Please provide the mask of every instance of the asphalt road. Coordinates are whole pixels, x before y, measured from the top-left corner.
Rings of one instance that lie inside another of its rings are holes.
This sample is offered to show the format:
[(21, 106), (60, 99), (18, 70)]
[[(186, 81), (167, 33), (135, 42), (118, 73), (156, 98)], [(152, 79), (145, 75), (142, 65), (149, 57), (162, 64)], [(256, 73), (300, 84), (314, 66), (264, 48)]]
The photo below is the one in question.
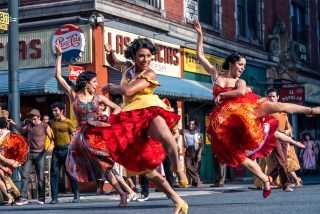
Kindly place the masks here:
[[(265, 199), (262, 196), (262, 191), (253, 190), (249, 190), (247, 185), (228, 185), (224, 188), (214, 189), (207, 186), (198, 188), (185, 190), (179, 189), (177, 191), (189, 204), (189, 214), (230, 214), (238, 213), (249, 214), (292, 214), (296, 213), (303, 214), (320, 214), (320, 184), (314, 185), (306, 185), (300, 188), (294, 189), (294, 192), (284, 192), (278, 189), (274, 190), (269, 198)], [(88, 214), (108, 213), (115, 214), (122, 214), (126, 213), (135, 214), (164, 214), (173, 212), (173, 204), (161, 193), (150, 193), (150, 200), (143, 202), (130, 202), (126, 208), (118, 208), (118, 196), (89, 196), (82, 197), (82, 202), (77, 204), (70, 203), (68, 198), (60, 198), (61, 202), (56, 205), (44, 204), (46, 205), (39, 205), (34, 201), (28, 205), (22, 206), (0, 207), (0, 213), (17, 213), (30, 214), (39, 213), (50, 214), (54, 213), (65, 214), (77, 214), (81, 213)], [(51, 201), (48, 198), (47, 202)]]

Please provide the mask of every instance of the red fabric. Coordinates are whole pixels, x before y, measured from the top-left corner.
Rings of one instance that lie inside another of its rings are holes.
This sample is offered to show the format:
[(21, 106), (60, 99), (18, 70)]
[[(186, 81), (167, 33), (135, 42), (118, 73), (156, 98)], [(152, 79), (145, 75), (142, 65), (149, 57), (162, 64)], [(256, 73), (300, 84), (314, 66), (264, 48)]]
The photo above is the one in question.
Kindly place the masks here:
[(27, 141), (22, 135), (13, 133), (11, 131), (10, 135), (9, 142), (4, 154), (5, 157), (11, 159), (13, 159), (19, 162), (20, 164), (24, 164), (27, 158), (29, 149), (28, 143)]
[[(99, 141), (89, 141), (92, 142), (91, 146), (96, 149), (102, 149), (107, 147), (113, 160), (123, 166), (127, 169), (135, 172), (139, 172), (147, 170), (152, 170), (162, 163), (166, 155), (161, 143), (155, 139), (150, 138), (147, 133), (150, 122), (156, 117), (161, 116), (165, 121), (169, 128), (174, 127), (180, 119), (180, 116), (174, 113), (165, 110), (159, 107), (150, 107), (142, 109), (125, 112), (110, 115), (109, 120), (111, 127), (106, 128), (90, 127), (86, 132), (86, 137), (93, 135), (97, 136), (100, 133)], [(100, 136), (103, 136), (103, 141), (101, 140)]]
[[(230, 166), (235, 167), (240, 167), (240, 165), (247, 157), (246, 153), (253, 150), (257, 150), (255, 154), (251, 155), (249, 158), (263, 157), (269, 155), (275, 144), (275, 140), (274, 133), (278, 126), (278, 121), (273, 118), (273, 117), (257, 118), (254, 111), (257, 108), (264, 102), (269, 100), (266, 98), (260, 98), (252, 93), (248, 93), (242, 97), (225, 99), (221, 105), (214, 107), (213, 111), (209, 116), (210, 123), (207, 132), (211, 137), (211, 147), (213, 152), (217, 157), (220, 163), (225, 163)], [(229, 87), (223, 88), (216, 84), (214, 84), (214, 97), (223, 92), (234, 90), (234, 88)], [(265, 136), (264, 129), (264, 123), (268, 123), (270, 126), (270, 130), (268, 136)], [(259, 148), (262, 142), (264, 142), (262, 147)], [(264, 138), (266, 138), (265, 143)]]

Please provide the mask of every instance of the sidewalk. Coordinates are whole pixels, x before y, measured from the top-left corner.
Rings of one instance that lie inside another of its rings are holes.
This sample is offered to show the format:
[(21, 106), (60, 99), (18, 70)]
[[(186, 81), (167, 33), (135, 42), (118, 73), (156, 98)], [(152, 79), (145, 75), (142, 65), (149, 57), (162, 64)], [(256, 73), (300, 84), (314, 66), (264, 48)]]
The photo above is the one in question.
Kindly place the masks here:
[[(197, 188), (186, 188), (188, 189), (180, 188), (175, 188), (176, 192), (181, 196), (205, 195), (208, 194), (220, 194), (224, 192), (229, 192), (233, 190), (240, 190), (247, 191), (249, 186), (253, 186), (253, 180), (247, 180), (243, 181), (238, 180), (226, 182), (224, 187), (216, 188), (210, 188), (211, 183), (209, 184), (203, 184)], [(83, 202), (93, 202), (110, 201), (114, 200), (119, 201), (119, 195), (97, 195), (94, 193), (82, 193), (80, 199)], [(313, 185), (320, 184), (320, 175), (305, 176), (301, 176), (304, 185)], [(150, 188), (149, 200), (160, 199), (167, 199), (166, 195), (161, 192), (155, 192), (155, 188)], [(67, 203), (72, 202), (73, 196), (70, 192), (66, 194), (59, 194), (59, 203)], [(51, 198), (46, 198), (46, 203), (49, 203), (51, 200)], [(38, 200), (32, 200), (31, 203), (36, 203)], [(139, 190), (137, 195), (140, 195)]]

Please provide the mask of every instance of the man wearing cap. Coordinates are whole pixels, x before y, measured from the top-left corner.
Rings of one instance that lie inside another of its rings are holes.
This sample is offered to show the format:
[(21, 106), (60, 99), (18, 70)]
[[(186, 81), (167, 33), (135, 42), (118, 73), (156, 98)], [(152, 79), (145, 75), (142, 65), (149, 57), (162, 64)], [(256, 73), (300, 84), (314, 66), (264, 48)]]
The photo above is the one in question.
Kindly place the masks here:
[(25, 126), (23, 128), (16, 124), (13, 120), (9, 119), (8, 122), (18, 131), (22, 134), (27, 133), (28, 135), (28, 140), (30, 151), (27, 161), (23, 167), (22, 173), (21, 184), (21, 196), (26, 200), (27, 196), (29, 177), (33, 164), (35, 167), (38, 180), (38, 204), (45, 204), (45, 190), (44, 175), (44, 171), (46, 152), (45, 148), (46, 138), (48, 136), (51, 142), (47, 152), (51, 153), (53, 149), (54, 144), (52, 134), (51, 136), (50, 128), (48, 124), (40, 120), (40, 113), (38, 109), (34, 109), (27, 113), (27, 118)]

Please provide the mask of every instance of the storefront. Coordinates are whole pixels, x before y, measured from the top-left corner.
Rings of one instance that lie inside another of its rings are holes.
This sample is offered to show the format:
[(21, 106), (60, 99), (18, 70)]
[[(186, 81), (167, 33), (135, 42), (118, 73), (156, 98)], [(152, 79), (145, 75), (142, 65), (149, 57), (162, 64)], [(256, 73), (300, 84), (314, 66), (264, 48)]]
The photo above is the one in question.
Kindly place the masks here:
[[(57, 28), (19, 33), (19, 58), (20, 56), (19, 77), (20, 87), (19, 85), (21, 99), (20, 104), (22, 119), (24, 118), (25, 114), (33, 108), (39, 109), (42, 114), (51, 114), (50, 106), (53, 102), (60, 101), (65, 102), (68, 110), (69, 108), (68, 100), (63, 94), (62, 90), (59, 88), (54, 76), (55, 68), (55, 57), (52, 48), (52, 38)], [(8, 65), (7, 48), (8, 39), (7, 35), (0, 35), (0, 103), (4, 108), (8, 108)], [(90, 25), (84, 25), (80, 27), (86, 39), (85, 44), (86, 49), (79, 61), (73, 63), (75, 64), (86, 65), (92, 63), (92, 31)], [(68, 67), (64, 67), (63, 72), (64, 77), (68, 75)]]

